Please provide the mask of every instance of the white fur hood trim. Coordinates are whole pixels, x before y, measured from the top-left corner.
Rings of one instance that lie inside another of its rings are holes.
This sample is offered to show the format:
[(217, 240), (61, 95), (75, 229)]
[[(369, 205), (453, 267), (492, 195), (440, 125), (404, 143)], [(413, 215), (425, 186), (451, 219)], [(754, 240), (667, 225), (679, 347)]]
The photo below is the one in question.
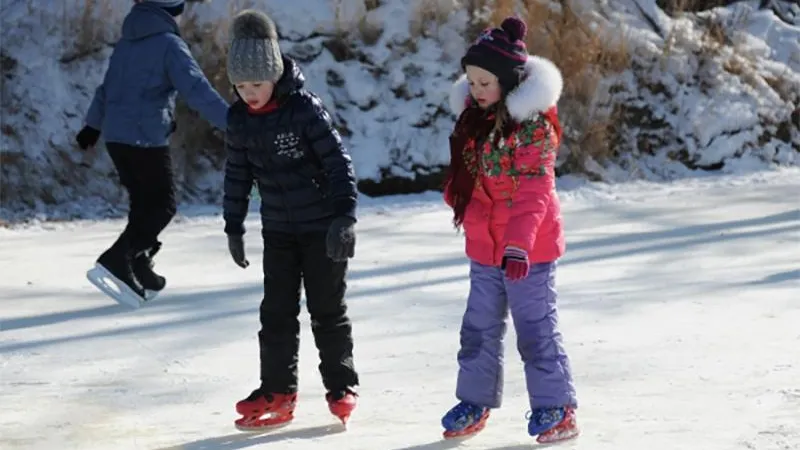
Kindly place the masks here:
[[(563, 89), (563, 79), (560, 71), (550, 60), (537, 56), (529, 55), (524, 67), (525, 73), (525, 79), (507, 96), (506, 103), (509, 113), (514, 120), (521, 121), (532, 117), (538, 113), (544, 112), (557, 104)], [(453, 85), (450, 92), (449, 100), (451, 109), (456, 115), (460, 115), (466, 107), (465, 102), (469, 95), (469, 88), (466, 74), (462, 74)]]

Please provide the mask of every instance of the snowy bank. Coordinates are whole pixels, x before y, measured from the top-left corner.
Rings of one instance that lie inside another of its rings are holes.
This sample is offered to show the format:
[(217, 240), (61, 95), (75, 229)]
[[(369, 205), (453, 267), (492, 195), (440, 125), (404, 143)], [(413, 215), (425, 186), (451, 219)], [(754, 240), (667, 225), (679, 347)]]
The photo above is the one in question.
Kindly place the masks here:
[[(790, 2), (743, 1), (724, 8), (669, 16), (652, 0), (587, 0), (540, 2), (517, 10), (530, 18), (530, 51), (551, 56), (565, 73), (567, 85), (561, 111), (567, 135), (559, 162), (559, 174), (575, 174), (599, 180), (666, 179), (710, 171), (727, 172), (796, 164), (800, 147), (800, 25), (797, 20), (799, 8)], [(239, 1), (214, 0), (191, 6), (183, 19), (184, 33), (214, 84), (231, 99), (223, 69), (226, 22), (234, 12), (246, 6), (263, 7), (277, 20), (283, 50), (301, 63), (310, 87), (323, 98), (352, 152), (361, 191), (369, 196), (423, 191), (437, 188), (449, 156), (447, 137), (455, 120), (447, 105), (448, 86), (459, 73), (458, 61), (475, 29), (496, 19), (490, 8), (469, 10), (457, 0), (416, 0), (405, 2), (381, 0), (301, 0), (277, 4), (263, 0)], [(109, 159), (102, 148), (91, 154), (80, 153), (73, 140), (95, 87), (101, 79), (121, 20), (131, 3), (127, 0), (14, 1), (3, 3), (2, 20), (3, 120), (0, 147), (0, 218), (7, 220), (38, 218), (61, 219), (118, 214), (126, 202)], [(221, 138), (179, 104), (179, 131), (174, 140), (179, 192), (184, 203), (218, 204), (221, 188)], [(576, 41), (600, 47), (596, 55), (585, 55), (579, 68), (557, 43), (542, 39), (564, 27), (565, 17), (573, 21), (568, 26), (586, 35)], [(614, 64), (595, 62), (614, 52)], [(496, 9), (513, 2), (497, 0)], [(545, 10), (553, 15), (539, 18)]]

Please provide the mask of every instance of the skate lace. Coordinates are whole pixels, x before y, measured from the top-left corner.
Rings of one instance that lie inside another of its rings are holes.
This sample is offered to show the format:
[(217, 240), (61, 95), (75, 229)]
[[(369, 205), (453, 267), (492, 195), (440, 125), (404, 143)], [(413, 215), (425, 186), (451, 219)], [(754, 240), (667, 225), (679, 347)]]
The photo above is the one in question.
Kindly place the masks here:
[(459, 425), (468, 426), (477, 420), (483, 412), (484, 408), (473, 404), (462, 402), (454, 407), (451, 413), (452, 416)]
[(564, 416), (565, 411), (564, 408), (542, 408), (527, 412), (524, 419), (531, 421), (538, 425), (550, 424), (559, 422)]
[(329, 392), (327, 396), (330, 400), (335, 401), (339, 401), (345, 398), (349, 394), (353, 395), (353, 396), (357, 397), (357, 393), (353, 390), (349, 389), (342, 389), (340, 390), (336, 390)]

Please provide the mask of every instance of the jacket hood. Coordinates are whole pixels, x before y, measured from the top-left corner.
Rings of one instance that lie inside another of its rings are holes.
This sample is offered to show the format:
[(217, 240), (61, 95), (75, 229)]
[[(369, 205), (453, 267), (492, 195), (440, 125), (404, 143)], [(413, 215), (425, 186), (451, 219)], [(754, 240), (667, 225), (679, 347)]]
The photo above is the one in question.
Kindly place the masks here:
[(129, 40), (138, 40), (157, 34), (172, 33), (180, 36), (180, 31), (176, 21), (167, 11), (157, 5), (146, 3), (141, 3), (135, 4), (125, 19), (122, 26), (122, 39)]
[(283, 98), (298, 90), (303, 88), (305, 83), (305, 77), (297, 63), (291, 58), (284, 55), (282, 57), (284, 68), (283, 74), (276, 84), (273, 96), (279, 99)]
[[(518, 122), (528, 119), (538, 114), (546, 111), (557, 104), (563, 89), (563, 79), (560, 71), (550, 60), (537, 56), (529, 55), (524, 66), (524, 77), (522, 82), (513, 90), (509, 93), (506, 99), (506, 106), (511, 117)], [(451, 109), (458, 117), (471, 101), (468, 82), (465, 73), (458, 78), (451, 88), (449, 99)]]

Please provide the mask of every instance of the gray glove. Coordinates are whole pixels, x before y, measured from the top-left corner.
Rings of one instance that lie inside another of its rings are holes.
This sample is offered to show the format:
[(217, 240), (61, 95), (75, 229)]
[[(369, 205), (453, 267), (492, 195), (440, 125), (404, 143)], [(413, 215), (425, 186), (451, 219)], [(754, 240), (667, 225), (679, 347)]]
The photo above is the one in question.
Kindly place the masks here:
[(233, 260), (236, 264), (242, 268), (247, 268), (249, 265), (249, 261), (245, 258), (245, 254), (243, 236), (239, 235), (228, 235), (228, 246), (229, 252)]
[(337, 262), (342, 262), (354, 256), (356, 238), (354, 228), (355, 220), (347, 216), (343, 216), (335, 219), (330, 226), (326, 238), (327, 256)]

